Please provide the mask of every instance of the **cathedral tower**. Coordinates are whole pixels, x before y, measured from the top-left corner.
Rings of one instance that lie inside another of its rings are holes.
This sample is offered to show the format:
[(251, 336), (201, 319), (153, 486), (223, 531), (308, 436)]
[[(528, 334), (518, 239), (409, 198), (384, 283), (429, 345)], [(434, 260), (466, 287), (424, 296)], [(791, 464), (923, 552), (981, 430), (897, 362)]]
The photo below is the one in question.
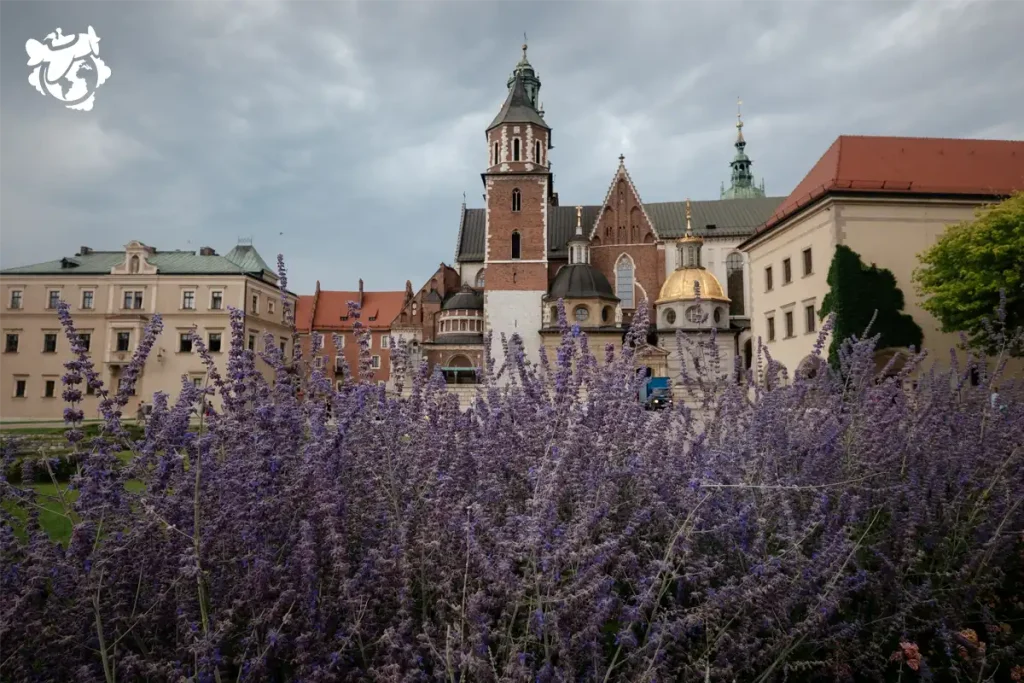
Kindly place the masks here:
[(763, 178), (760, 188), (754, 182), (754, 177), (751, 170), (752, 161), (745, 153), (746, 142), (743, 136), (743, 124), (740, 108), (743, 102), (738, 100), (737, 107), (737, 139), (735, 143), (736, 153), (730, 164), (732, 170), (731, 175), (731, 186), (727, 189), (722, 188), (721, 199), (756, 198), (765, 196)]
[(536, 363), (540, 341), (539, 331), (542, 326), (542, 301), (548, 286), (548, 249), (547, 238), (548, 208), (554, 201), (548, 155), (551, 131), (543, 118), (539, 99), (540, 81), (526, 57), (527, 47), (524, 43), (522, 58), (509, 78), (507, 99), (486, 131), (488, 157), (487, 170), (481, 175), (485, 186), (486, 210), (485, 264), (487, 281), (485, 293), (485, 328), (493, 332), (492, 353), (500, 366), (502, 356), (500, 336), (517, 333), (523, 338), (527, 358)]

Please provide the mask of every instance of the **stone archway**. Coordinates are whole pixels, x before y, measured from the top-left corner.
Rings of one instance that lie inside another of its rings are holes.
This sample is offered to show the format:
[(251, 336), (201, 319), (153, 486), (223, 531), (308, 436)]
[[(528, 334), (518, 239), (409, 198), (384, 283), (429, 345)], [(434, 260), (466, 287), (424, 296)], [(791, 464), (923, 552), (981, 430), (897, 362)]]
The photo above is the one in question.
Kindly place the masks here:
[(442, 372), (445, 378), (446, 383), (451, 384), (477, 384), (476, 368), (470, 359), (465, 354), (457, 353), (450, 357), (442, 368)]

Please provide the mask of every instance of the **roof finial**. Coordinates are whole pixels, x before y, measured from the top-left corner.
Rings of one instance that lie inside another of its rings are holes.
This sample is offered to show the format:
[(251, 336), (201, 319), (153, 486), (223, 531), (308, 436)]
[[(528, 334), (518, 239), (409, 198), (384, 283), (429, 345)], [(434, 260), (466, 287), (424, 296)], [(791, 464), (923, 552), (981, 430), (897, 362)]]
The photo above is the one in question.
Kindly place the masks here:
[(620, 164), (624, 164), (624, 155), (620, 153), (619, 159), (620, 163)]
[(737, 121), (736, 125), (738, 132), (737, 142), (743, 141), (743, 132), (742, 134), (743, 125), (741, 108), (742, 104), (742, 100), (737, 96)]
[(522, 46), (523, 54), (523, 59), (525, 60), (527, 56), (528, 43), (527, 38), (526, 32), (524, 32), (524, 42)]
[(577, 219), (576, 234), (578, 236), (582, 236), (582, 206), (576, 206)]
[(686, 223), (686, 232), (687, 236), (692, 235), (691, 216), (691, 203), (689, 198), (687, 198), (685, 207)]

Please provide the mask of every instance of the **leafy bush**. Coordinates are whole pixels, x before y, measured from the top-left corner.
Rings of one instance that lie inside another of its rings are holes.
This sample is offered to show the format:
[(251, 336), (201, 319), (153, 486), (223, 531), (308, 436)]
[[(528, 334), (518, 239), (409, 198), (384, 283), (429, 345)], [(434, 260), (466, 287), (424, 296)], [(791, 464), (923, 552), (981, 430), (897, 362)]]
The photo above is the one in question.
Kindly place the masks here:
[[(27, 544), (14, 539), (6, 511), (2, 533), (2, 679), (40, 681), (521, 681), (629, 681), (994, 680), (1022, 664), (1024, 408), (1020, 386), (980, 367), (980, 386), (968, 382), (972, 367), (914, 372), (919, 356), (887, 380), (873, 374), (873, 340), (850, 340), (841, 350), (842, 374), (826, 370), (772, 389), (725, 379), (714, 345), (678, 341), (701, 361), (682, 379), (702, 408), (646, 412), (636, 400), (632, 345), (598, 363), (583, 333), (559, 316), (564, 338), (555, 358), (529, 367), (519, 338), (504, 340), (505, 358), (485, 362), (480, 393), (463, 412), (438, 375), (412, 367), (411, 395), (398, 400), (367, 379), (370, 359), (364, 332), (359, 368), (340, 392), (297, 352), (287, 360), (272, 341), (260, 355), (274, 370), (274, 383), (264, 381), (242, 339), (243, 311), (232, 310), (233, 333), (226, 374), (220, 376), (198, 335), (192, 341), (209, 368), (208, 390), (184, 381), (176, 403), (158, 394), (145, 437), (138, 445), (125, 438), (120, 416), (128, 396), (107, 396), (82, 347), (64, 377), (69, 423), (76, 424), (83, 381), (99, 391), (106, 425), (94, 440), (69, 433), (83, 456), (75, 511), (80, 517), (66, 550), (45, 538), (30, 513)], [(155, 317), (124, 376), (128, 390), (161, 327)], [(217, 391), (224, 406), (196, 431), (188, 420)], [(3, 497), (33, 509), (32, 492), (3, 482)], [(127, 445), (138, 451), (130, 466), (119, 467), (113, 454)], [(779, 368), (762, 352), (757, 373), (778, 374)], [(59, 312), (72, 345), (78, 340), (66, 307)], [(399, 376), (408, 359), (401, 344), (393, 349)], [(147, 483), (138, 495), (123, 490), (129, 477)], [(642, 305), (633, 330), (647, 330)]]

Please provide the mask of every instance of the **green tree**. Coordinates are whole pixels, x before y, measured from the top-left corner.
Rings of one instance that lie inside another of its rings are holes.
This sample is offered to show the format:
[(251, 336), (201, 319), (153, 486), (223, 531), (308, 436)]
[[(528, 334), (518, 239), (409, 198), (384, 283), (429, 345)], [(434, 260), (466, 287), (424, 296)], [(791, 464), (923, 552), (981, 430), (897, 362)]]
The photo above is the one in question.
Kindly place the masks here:
[(826, 277), (830, 288), (823, 301), (819, 314), (823, 319), (834, 312), (835, 318), (828, 361), (837, 369), (839, 364), (838, 351), (843, 341), (852, 335), (863, 336), (870, 323), (869, 335), (880, 335), (877, 348), (901, 348), (910, 346), (921, 347), (923, 332), (910, 315), (901, 312), (906, 302), (892, 272), (874, 265), (866, 266), (858, 254), (845, 245), (838, 245)]
[(914, 272), (914, 278), (924, 299), (922, 306), (937, 318), (946, 332), (965, 331), (975, 346), (989, 353), (994, 351), (995, 341), (987, 334), (986, 319), (991, 319), (1000, 302), (1000, 291), (1006, 294), (1005, 322), (1008, 329), (1013, 330), (1024, 324), (1024, 192), (1019, 192), (1001, 203), (980, 208), (974, 220), (949, 226), (938, 242), (918, 257), (922, 265)]

